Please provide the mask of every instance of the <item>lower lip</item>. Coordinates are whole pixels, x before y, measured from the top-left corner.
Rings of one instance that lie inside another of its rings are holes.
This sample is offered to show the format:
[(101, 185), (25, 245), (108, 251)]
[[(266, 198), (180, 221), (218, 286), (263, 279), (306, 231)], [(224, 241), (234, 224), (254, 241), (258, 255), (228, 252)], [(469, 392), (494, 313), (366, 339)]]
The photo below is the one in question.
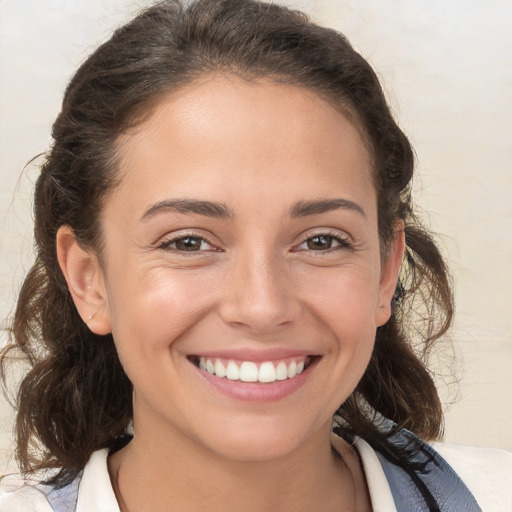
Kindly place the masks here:
[(245, 382), (238, 380), (230, 380), (226, 378), (221, 378), (211, 374), (193, 365), (200, 377), (207, 386), (231, 398), (243, 401), (254, 402), (271, 402), (280, 400), (297, 391), (307, 380), (316, 366), (320, 358), (314, 358), (305, 370), (300, 374), (293, 378), (280, 381), (275, 381), (271, 383)]

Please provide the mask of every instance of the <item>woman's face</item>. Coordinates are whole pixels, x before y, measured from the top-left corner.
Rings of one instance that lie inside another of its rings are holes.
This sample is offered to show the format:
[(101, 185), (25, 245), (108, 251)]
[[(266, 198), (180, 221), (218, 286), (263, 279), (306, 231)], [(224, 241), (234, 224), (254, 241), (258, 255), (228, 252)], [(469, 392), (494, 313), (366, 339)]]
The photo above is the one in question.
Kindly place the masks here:
[(282, 456), (315, 439), (328, 439), (332, 415), (353, 390), (366, 369), (372, 350), (376, 328), (388, 320), (399, 255), (381, 262), (377, 223), (376, 196), (371, 177), (370, 159), (358, 133), (350, 121), (312, 91), (267, 81), (252, 82), (216, 75), (197, 82), (161, 102), (148, 120), (120, 142), (122, 180), (106, 203), (102, 216), (104, 247), (103, 265), (105, 313), (123, 365), (134, 387), (134, 421), (137, 434), (187, 443), (232, 459), (253, 460)]

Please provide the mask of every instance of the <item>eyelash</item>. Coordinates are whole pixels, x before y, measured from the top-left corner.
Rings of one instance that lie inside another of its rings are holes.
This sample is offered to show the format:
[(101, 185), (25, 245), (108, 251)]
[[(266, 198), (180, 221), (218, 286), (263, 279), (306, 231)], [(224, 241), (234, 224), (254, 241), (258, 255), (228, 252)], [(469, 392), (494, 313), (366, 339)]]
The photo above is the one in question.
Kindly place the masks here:
[[(297, 251), (302, 251), (302, 250), (314, 253), (329, 253), (340, 250), (354, 251), (354, 246), (348, 236), (343, 236), (336, 232), (331, 232), (327, 231), (327, 232), (312, 233), (308, 234), (304, 240), (299, 245), (295, 246), (294, 250)], [(302, 245), (315, 238), (324, 238), (329, 239), (337, 243), (339, 245), (322, 250), (317, 250), (305, 248), (306, 249), (299, 249)]]
[[(218, 251), (212, 243), (203, 236), (196, 233), (185, 233), (164, 241), (158, 245), (158, 249), (175, 252), (181, 254), (197, 253), (206, 252), (216, 252)], [(200, 241), (201, 244), (205, 243), (214, 248), (207, 251), (203, 250), (190, 250), (192, 251), (181, 250), (176, 247), (172, 249), (171, 245), (175, 244), (186, 239), (192, 239)]]
[[(293, 252), (306, 251), (314, 253), (329, 253), (340, 250), (345, 250), (354, 251), (354, 246), (348, 237), (342, 237), (339, 233), (331, 232), (322, 232), (318, 233), (311, 233), (299, 244), (293, 248)], [(208, 240), (205, 237), (195, 233), (185, 233), (164, 241), (159, 244), (158, 248), (164, 250), (182, 254), (209, 252), (218, 252), (219, 250)], [(183, 250), (170, 246), (186, 239), (192, 239), (207, 244), (214, 249), (202, 250), (200, 245), (198, 250)], [(303, 245), (316, 238), (324, 238), (337, 243), (338, 245), (324, 249), (316, 250), (308, 248), (301, 249), (299, 248)]]

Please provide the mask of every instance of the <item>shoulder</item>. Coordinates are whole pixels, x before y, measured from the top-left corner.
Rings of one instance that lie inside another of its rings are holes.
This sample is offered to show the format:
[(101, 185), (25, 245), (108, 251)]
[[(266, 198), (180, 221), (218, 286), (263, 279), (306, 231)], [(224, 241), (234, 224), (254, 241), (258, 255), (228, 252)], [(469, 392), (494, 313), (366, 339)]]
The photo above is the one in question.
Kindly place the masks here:
[[(365, 443), (360, 439), (356, 444), (362, 458), (368, 478), (372, 474), (373, 479), (380, 474), (379, 484), (381, 491), (387, 486), (392, 496), (397, 511), (424, 510), (440, 510), (444, 512), (468, 511), (481, 512), (512, 512), (512, 453), (502, 450), (486, 448), (476, 448), (438, 443), (427, 444), (405, 429), (392, 429), (386, 444)], [(370, 478), (369, 486), (372, 491), (372, 482)], [(367, 465), (373, 472), (367, 472)]]
[(432, 446), (453, 469), (472, 493), (484, 512), (491, 511), (508, 512), (512, 511), (512, 452), (491, 448), (482, 448), (440, 443), (433, 443)]
[(42, 485), (36, 480), (27, 480), (22, 478), (21, 475), (7, 475), (0, 480), (0, 511), (5, 512), (19, 512), (23, 511), (44, 512), (54, 512), (48, 500), (49, 487)]
[(53, 487), (39, 483), (33, 480), (24, 480), (19, 476), (8, 476), (0, 485), (0, 511), (3, 512), (75, 512), (78, 496), (78, 491), (81, 475), (69, 485), (59, 489), (54, 489)]
[(39, 483), (51, 477), (51, 473), (37, 474), (30, 480), (24, 479), (19, 475), (10, 475), (0, 479), (0, 512), (91, 512), (95, 511), (110, 512), (120, 512), (110, 480), (107, 461), (109, 452), (106, 448), (93, 453), (83, 470), (69, 485), (58, 489)]
[[(51, 477), (51, 472), (38, 473), (29, 479), (25, 479), (19, 474), (8, 475), (0, 479), (0, 512), (89, 512), (102, 509), (106, 512), (120, 512), (115, 501), (110, 508), (102, 508), (104, 497), (111, 498), (112, 494), (107, 466), (107, 450), (101, 450), (93, 453), (89, 461), (82, 472), (69, 484), (61, 488), (57, 488), (41, 483)], [(101, 501), (101, 506), (97, 505)]]

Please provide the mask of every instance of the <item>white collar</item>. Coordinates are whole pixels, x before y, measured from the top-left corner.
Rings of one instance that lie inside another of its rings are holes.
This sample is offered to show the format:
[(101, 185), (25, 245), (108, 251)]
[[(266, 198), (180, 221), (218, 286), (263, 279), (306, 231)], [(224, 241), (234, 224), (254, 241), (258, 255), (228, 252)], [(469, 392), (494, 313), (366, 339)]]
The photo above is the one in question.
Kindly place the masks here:
[(389, 484), (381, 464), (377, 455), (371, 446), (361, 438), (356, 436), (355, 439), (355, 447), (361, 459), (370, 495), (373, 512), (397, 512), (396, 508)]
[[(93, 510), (97, 512), (121, 512), (111, 484), (107, 463), (108, 449), (103, 449), (93, 453), (85, 468), (80, 482), (76, 512), (89, 512)], [(375, 452), (367, 442), (356, 436), (355, 441), (355, 447), (361, 459), (371, 499), (373, 512), (397, 512), (388, 482), (380, 462)]]
[(86, 465), (81, 479), (79, 488), (76, 512), (120, 512), (119, 506), (116, 499), (111, 483), (107, 465), (108, 449), (105, 449), (94, 452)]

